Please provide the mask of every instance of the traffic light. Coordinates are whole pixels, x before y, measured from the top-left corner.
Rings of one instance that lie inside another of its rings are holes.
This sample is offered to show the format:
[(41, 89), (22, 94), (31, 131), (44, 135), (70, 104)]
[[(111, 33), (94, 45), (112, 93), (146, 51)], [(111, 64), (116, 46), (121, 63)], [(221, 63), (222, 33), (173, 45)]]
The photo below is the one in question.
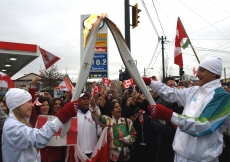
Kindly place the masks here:
[(179, 72), (181, 77), (184, 73), (183, 68), (182, 69), (181, 67)]
[(132, 7), (132, 29), (133, 29), (139, 25), (137, 24), (141, 22), (138, 21), (138, 18), (141, 16), (138, 16), (138, 13), (142, 11), (139, 9), (138, 8), (138, 4), (137, 3), (133, 6)]

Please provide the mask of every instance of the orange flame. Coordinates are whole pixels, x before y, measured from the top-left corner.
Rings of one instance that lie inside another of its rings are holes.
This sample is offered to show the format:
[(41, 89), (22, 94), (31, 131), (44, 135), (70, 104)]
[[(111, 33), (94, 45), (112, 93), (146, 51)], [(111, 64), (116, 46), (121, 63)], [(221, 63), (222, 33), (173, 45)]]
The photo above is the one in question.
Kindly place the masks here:
[(85, 27), (85, 28), (83, 32), (84, 36), (84, 40), (83, 47), (85, 48), (87, 41), (88, 36), (90, 32), (90, 30), (94, 24), (97, 20), (99, 17), (100, 19), (100, 16), (95, 14), (93, 14), (85, 20), (85, 25), (84, 23)]

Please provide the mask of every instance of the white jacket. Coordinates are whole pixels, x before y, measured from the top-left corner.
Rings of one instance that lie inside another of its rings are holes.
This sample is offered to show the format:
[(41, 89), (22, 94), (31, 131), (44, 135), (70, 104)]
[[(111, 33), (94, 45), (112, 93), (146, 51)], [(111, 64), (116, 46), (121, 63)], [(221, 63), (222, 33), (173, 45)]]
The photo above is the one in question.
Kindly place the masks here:
[(208, 83), (207, 83), (201, 87), (196, 86), (189, 88), (184, 89), (170, 88), (164, 84), (159, 82), (152, 81), (150, 86), (154, 92), (163, 96), (166, 101), (171, 102), (177, 102), (185, 108), (181, 116), (174, 112), (171, 121), (178, 126), (178, 128), (174, 139), (173, 148), (175, 152), (186, 159), (193, 161), (205, 162), (218, 160), (217, 159), (222, 151), (223, 145), (223, 139), (222, 135), (224, 130), (227, 126), (230, 119), (230, 95), (221, 87), (219, 79), (217, 79)]
[(81, 110), (78, 109), (77, 117), (78, 121), (78, 137), (77, 141), (81, 149), (84, 154), (92, 153), (93, 152), (96, 145), (98, 141), (98, 135), (99, 137), (102, 131), (102, 128), (98, 125), (95, 122), (92, 118), (91, 113), (89, 110), (85, 113), (87, 114), (82, 113)]
[(51, 138), (61, 127), (63, 125), (58, 118), (56, 118), (52, 121), (51, 122), (47, 122), (42, 128), (38, 129), (29, 127), (19, 121), (18, 120), (13, 114), (14, 113), (10, 113), (9, 117), (6, 120), (4, 124), (2, 136), (2, 148), (3, 162), (40, 162), (40, 154), (37, 150), (38, 148), (42, 148), (46, 146), (46, 145), (50, 140)]

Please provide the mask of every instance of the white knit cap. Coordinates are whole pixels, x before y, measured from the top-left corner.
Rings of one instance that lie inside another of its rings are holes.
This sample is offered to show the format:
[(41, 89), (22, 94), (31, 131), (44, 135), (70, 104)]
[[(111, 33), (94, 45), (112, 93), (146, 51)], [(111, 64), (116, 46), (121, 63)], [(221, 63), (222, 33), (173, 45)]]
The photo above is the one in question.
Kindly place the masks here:
[(216, 56), (209, 56), (207, 57), (201, 61), (199, 66), (200, 66), (215, 74), (220, 75), (222, 74), (222, 59), (220, 57)]
[(23, 104), (31, 99), (32, 99), (32, 98), (29, 92), (25, 91), (25, 90), (17, 88), (10, 88), (8, 92), (7, 90), (6, 97), (6, 103), (10, 111), (11, 111), (19, 106)]

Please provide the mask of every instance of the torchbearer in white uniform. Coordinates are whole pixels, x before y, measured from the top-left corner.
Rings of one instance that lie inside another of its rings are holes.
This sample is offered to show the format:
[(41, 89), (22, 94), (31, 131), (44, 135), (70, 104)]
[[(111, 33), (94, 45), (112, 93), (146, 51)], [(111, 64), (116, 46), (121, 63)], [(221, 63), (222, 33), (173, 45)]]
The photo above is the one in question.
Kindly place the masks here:
[(171, 88), (157, 81), (154, 81), (149, 78), (143, 77), (144, 82), (156, 93), (161, 95), (166, 101), (173, 102), (177, 102), (184, 107), (183, 113), (180, 115), (161, 105), (149, 105), (149, 111), (152, 117), (158, 119), (162, 119), (169, 121), (178, 126), (173, 143), (173, 148), (175, 152), (174, 162), (218, 162), (218, 157), (221, 153), (223, 148), (223, 132), (229, 123), (230, 117), (230, 95), (221, 87), (220, 78), (222, 71), (222, 60), (217, 56), (210, 56), (202, 60), (197, 71), (197, 76), (199, 79), (199, 86), (195, 86), (183, 89)]
[(47, 121), (43, 127), (39, 129), (31, 127), (29, 120), (32, 110), (33, 106), (32, 99), (31, 95), (26, 91), (21, 89), (15, 88), (11, 88), (6, 94), (6, 103), (10, 111), (9, 116), (6, 120), (4, 124), (2, 136), (2, 146), (3, 162), (40, 162), (41, 160), (40, 156), (39, 149), (45, 147), (52, 137), (62, 126), (65, 123), (72, 117), (76, 116), (76, 110), (74, 107), (70, 108), (63, 107), (56, 115), (57, 117), (52, 121)]

